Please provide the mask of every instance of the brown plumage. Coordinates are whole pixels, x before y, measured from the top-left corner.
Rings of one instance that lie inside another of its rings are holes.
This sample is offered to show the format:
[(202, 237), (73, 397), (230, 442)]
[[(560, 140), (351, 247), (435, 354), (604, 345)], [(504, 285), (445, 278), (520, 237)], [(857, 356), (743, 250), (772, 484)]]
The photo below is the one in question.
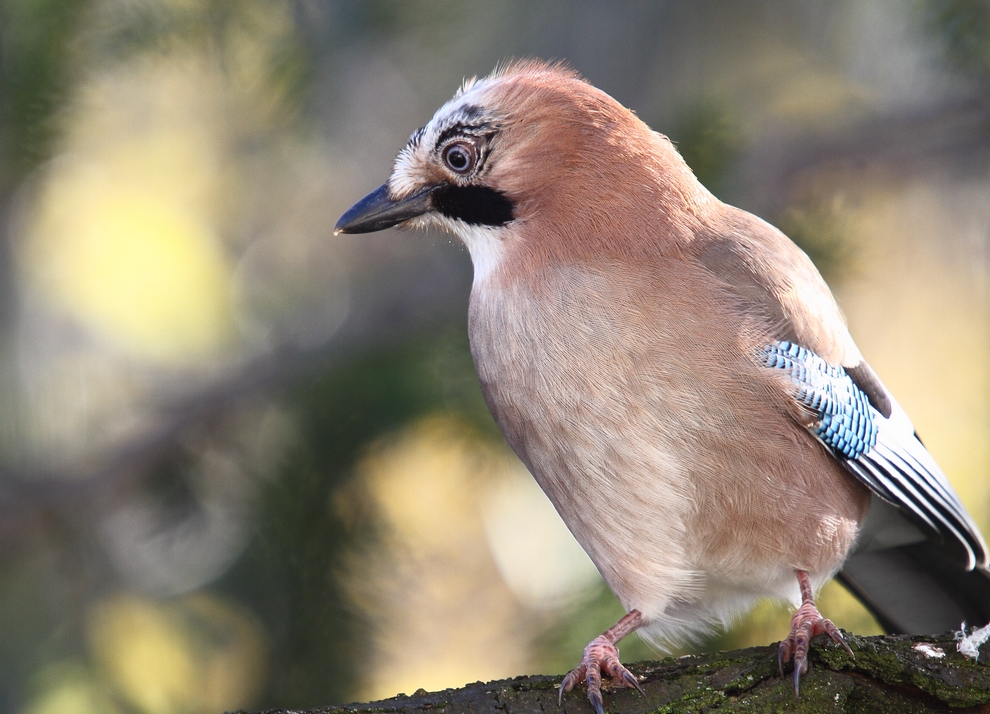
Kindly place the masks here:
[[(631, 616), (612, 638), (636, 627), (659, 644), (683, 641), (727, 621), (765, 595), (803, 603), (781, 655), (795, 658), (795, 687), (806, 662), (807, 639), (821, 631), (842, 639), (816, 611), (810, 593), (833, 576), (853, 549), (875, 492), (923, 521), (929, 502), (915, 504), (901, 480), (921, 478), (939, 499), (944, 487), (951, 518), (928, 529), (955, 541), (964, 566), (986, 565), (986, 549), (978, 532), (898, 408), (857, 350), (831, 293), (808, 257), (774, 226), (719, 201), (700, 184), (670, 142), (608, 96), (563, 67), (528, 62), (510, 65), (490, 78), (467, 84), (401, 152), (387, 184), (345, 214), (337, 230), (359, 232), (400, 224), (442, 226), (465, 241), (476, 267), (468, 321), (471, 345), (485, 398), (507, 441), (533, 474)], [(616, 644), (603, 634), (564, 687), (587, 676), (592, 704), (602, 709), (593, 664)], [(922, 531), (899, 519), (902, 542), (925, 540)], [(822, 399), (844, 419), (830, 436)], [(875, 440), (860, 453), (845, 438)], [(920, 475), (897, 470), (913, 458)], [(800, 390), (807, 373), (814, 382), (811, 396)], [(621, 666), (605, 670), (630, 683)], [(892, 542), (889, 528), (876, 542)]]

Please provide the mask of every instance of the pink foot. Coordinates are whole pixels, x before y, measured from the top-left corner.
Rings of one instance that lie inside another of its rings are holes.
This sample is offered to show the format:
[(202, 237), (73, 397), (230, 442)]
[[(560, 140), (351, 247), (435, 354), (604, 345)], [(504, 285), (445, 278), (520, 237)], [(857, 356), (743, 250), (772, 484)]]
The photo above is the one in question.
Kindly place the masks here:
[(793, 617), (789, 636), (781, 642), (778, 652), (778, 665), (782, 677), (784, 663), (794, 658), (793, 678), (795, 697), (798, 698), (800, 678), (808, 669), (808, 652), (811, 639), (821, 634), (827, 634), (837, 644), (842, 645), (851, 656), (856, 657), (844, 640), (838, 628), (829, 620), (821, 616), (814, 602), (809, 576), (806, 571), (796, 570), (802, 596), (802, 604)]
[(644, 693), (636, 677), (619, 662), (619, 651), (615, 643), (638, 628), (642, 623), (642, 614), (637, 610), (633, 610), (620, 620), (617, 624), (595, 639), (586, 647), (580, 664), (565, 676), (559, 688), (558, 704), (562, 704), (563, 695), (571, 690), (582, 681), (587, 681), (588, 699), (597, 714), (604, 714), (601, 687), (601, 677), (602, 671), (627, 687), (633, 687)]

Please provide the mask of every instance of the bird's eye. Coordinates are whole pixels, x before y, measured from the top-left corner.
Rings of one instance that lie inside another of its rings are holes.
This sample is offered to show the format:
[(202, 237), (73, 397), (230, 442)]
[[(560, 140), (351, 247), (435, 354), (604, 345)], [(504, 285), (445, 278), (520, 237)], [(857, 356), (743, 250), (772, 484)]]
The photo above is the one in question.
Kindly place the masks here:
[(454, 142), (444, 148), (442, 152), (441, 157), (445, 165), (452, 171), (458, 174), (465, 174), (469, 172), (474, 168), (477, 156), (475, 146), (467, 142)]

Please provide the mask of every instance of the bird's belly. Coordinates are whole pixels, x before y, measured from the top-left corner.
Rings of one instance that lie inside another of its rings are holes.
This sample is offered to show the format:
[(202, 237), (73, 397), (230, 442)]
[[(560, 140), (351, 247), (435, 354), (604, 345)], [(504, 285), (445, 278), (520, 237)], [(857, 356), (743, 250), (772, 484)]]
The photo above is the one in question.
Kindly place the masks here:
[[(794, 589), (793, 568), (807, 569), (821, 580), (835, 572), (853, 541), (868, 496), (784, 411), (766, 403), (766, 389), (739, 379), (739, 372), (760, 378), (756, 365), (731, 343), (713, 348), (721, 336), (700, 325), (701, 334), (665, 329), (663, 311), (636, 322), (637, 305), (612, 300), (607, 317), (594, 304), (544, 311), (516, 303), (484, 304), (475, 298), (471, 312), (472, 349), (486, 399), (509, 444), (523, 460), (624, 606), (641, 610), (649, 621), (669, 610), (721, 597), (720, 593), (788, 595)], [(699, 344), (716, 355), (699, 354)]]

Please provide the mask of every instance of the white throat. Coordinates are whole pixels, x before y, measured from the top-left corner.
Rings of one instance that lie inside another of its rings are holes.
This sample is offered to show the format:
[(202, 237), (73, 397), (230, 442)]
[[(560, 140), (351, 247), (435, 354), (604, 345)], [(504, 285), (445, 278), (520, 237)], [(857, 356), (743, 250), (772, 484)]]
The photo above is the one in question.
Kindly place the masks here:
[(474, 269), (473, 286), (477, 288), (485, 283), (492, 274), (497, 271), (503, 261), (506, 250), (506, 229), (497, 227), (473, 225), (459, 223), (456, 227), (456, 233), (465, 244), (471, 257)]

